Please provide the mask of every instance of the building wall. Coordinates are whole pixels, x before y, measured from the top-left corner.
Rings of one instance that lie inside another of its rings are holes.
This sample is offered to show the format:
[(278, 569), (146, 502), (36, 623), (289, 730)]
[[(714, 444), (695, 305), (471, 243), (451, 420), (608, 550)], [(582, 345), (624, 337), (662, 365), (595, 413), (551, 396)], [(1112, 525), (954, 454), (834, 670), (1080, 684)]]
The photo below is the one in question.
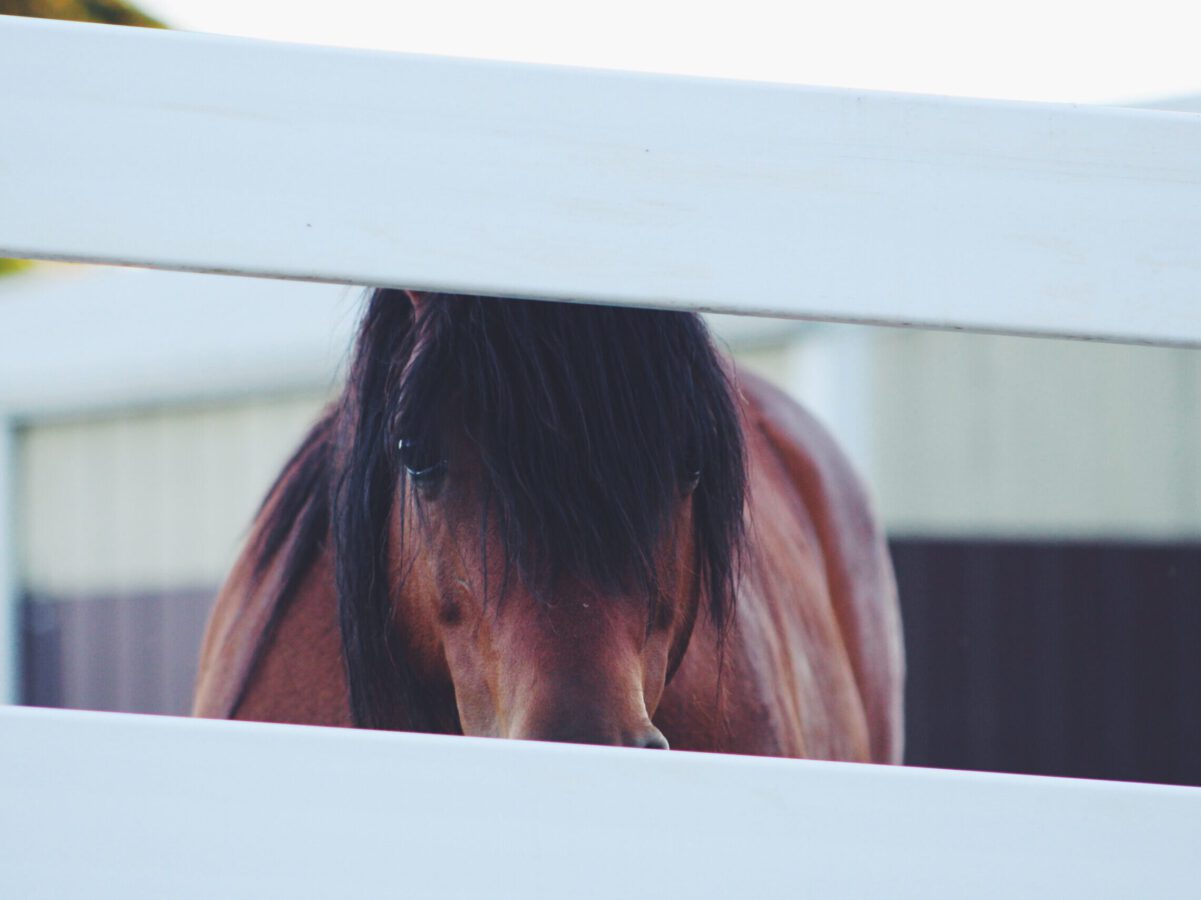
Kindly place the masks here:
[(1195, 351), (989, 335), (829, 326), (811, 329), (793, 343), (789, 386), (832, 428), (870, 483), (887, 527), (892, 534), (1164, 539), (1201, 538), (1201, 355)]
[(310, 392), (216, 404), (190, 405), (29, 424), (17, 433), (17, 523), (22, 643), (21, 694), (26, 704), (183, 715), (189, 710), (200, 636), (216, 591), (234, 559), (258, 505), (282, 465), (327, 402), (324, 393)]
[(1195, 542), (998, 541), (937, 538), (894, 538), (891, 550), (901, 594), (907, 660), (906, 697), (906, 760), (910, 765), (1197, 785), (1201, 783), (1201, 660), (1196, 648), (1201, 640), (1201, 545)]
[(1201, 356), (1194, 351), (948, 333), (892, 332), (878, 336), (874, 379), (876, 430), (874, 478), (893, 531), (1044, 536), (1175, 538), (1201, 536)]
[(57, 600), (209, 587), (219, 584), (268, 485), (327, 400), (322, 393), (305, 393), (219, 404), (173, 408), (33, 424), (18, 433), (18, 535), (21, 577), (26, 591), (36, 598)]

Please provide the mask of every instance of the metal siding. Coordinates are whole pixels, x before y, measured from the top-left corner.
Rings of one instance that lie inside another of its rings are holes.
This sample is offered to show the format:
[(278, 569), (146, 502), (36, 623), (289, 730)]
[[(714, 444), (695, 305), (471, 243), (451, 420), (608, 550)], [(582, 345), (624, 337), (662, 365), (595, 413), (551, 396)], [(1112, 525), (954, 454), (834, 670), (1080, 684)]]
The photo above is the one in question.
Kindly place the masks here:
[(239, 543), (265, 491), (325, 402), (324, 394), (305, 394), (209, 406), (174, 408), (33, 425), (20, 432), (19, 523), (22, 581), (31, 593), (64, 598), (162, 591), (218, 583), (232, 562)]
[(963, 334), (864, 330), (861, 339), (873, 345), (870, 396), (863, 413), (873, 433), (868, 477), (890, 532), (899, 534), (1098, 539), (1146, 538), (1164, 540), (1201, 537), (1201, 472), (1194, 462), (1201, 457), (1201, 360), (1191, 351)]
[(215, 593), (209, 589), (162, 594), (97, 597), (80, 600), (59, 600), (33, 596), (23, 605), (25, 678), (25, 704), (108, 711), (187, 715), (190, 709), (201, 635)]
[(35, 424), (19, 432), (19, 530), (23, 566), (20, 574), (26, 600), (22, 616), (23, 699), (28, 704), (102, 710), (184, 714), (189, 710), (200, 637), (211, 601), (267, 487), (325, 402), (324, 394), (305, 394), (213, 405), (151, 410)]

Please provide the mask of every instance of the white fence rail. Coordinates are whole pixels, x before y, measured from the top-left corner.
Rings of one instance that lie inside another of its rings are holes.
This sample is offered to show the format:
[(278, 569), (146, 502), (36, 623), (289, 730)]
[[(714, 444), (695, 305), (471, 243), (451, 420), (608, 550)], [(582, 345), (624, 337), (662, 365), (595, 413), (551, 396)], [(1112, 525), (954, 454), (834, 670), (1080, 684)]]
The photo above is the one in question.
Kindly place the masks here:
[(1201, 792), (1148, 786), (693, 754), (96, 714), (12, 710), (0, 718), (4, 739), (0, 746), (0, 884), (6, 897), (243, 897), (684, 898), (1069, 898), (1195, 897)]
[[(955, 101), (455, 61), (0, 18), (0, 254), (345, 282), (1192, 345), (1201, 345), (1201, 115)], [(1183, 897), (1195, 895), (1201, 790), (295, 728), (8, 709), (0, 714), (0, 896), (24, 896), (461, 896)]]
[(607, 73), (428, 58), (86, 25), (8, 20), (0, 24), (0, 253), (380, 285), (451, 288), (495, 294), (670, 305), (725, 311), (1201, 345), (1201, 273), (1196, 238), (1201, 232), (1201, 115), (956, 100)]

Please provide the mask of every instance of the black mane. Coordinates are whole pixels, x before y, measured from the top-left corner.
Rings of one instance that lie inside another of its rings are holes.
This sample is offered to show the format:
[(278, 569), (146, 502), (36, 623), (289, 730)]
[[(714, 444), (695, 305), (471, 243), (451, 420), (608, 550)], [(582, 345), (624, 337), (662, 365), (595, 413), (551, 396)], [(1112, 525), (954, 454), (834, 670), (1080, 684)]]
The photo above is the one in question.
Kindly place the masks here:
[[(742, 536), (745, 477), (741, 426), (732, 387), (701, 319), (690, 313), (422, 293), (417, 307), (403, 291), (379, 289), (369, 298), (344, 394), (297, 455), (302, 478), (281, 479), (279, 501), (267, 505), (253, 551), (262, 570), (295, 528), (307, 552), (288, 552), (282, 584), (294, 587), (313, 556), (314, 532), (326, 523), (333, 540), (340, 624), (355, 723), (361, 726), (429, 730), (432, 726), (390, 621), (395, 574), (389, 572), (388, 544), (395, 500), (408, 485), (397, 444), (406, 439), (410, 456), (433, 465), (464, 439), (481, 464), (485, 494), (480, 527), (492, 527), (504, 552), (504, 568), (542, 597), (562, 578), (573, 578), (604, 591), (636, 592), (653, 607), (660, 595), (653, 555), (667, 537), (683, 485), (700, 472), (693, 497), (694, 545), (706, 607), (720, 634), (731, 618), (736, 563)], [(284, 591), (271, 622), (277, 623), (289, 598)]]

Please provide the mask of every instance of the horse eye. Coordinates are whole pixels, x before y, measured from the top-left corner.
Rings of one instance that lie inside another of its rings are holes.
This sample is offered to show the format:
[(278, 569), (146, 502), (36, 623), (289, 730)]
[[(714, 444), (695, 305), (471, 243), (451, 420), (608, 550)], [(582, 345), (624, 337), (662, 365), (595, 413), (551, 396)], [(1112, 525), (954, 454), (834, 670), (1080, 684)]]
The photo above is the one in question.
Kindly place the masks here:
[(423, 460), (413, 441), (401, 439), (398, 446), (402, 463), (410, 480), (424, 493), (428, 493), (441, 479), (447, 468), (446, 460), (431, 460), (427, 457)]
[(690, 495), (697, 487), (701, 478), (701, 471), (697, 469), (687, 472), (683, 477), (681, 483), (681, 490), (684, 495)]

